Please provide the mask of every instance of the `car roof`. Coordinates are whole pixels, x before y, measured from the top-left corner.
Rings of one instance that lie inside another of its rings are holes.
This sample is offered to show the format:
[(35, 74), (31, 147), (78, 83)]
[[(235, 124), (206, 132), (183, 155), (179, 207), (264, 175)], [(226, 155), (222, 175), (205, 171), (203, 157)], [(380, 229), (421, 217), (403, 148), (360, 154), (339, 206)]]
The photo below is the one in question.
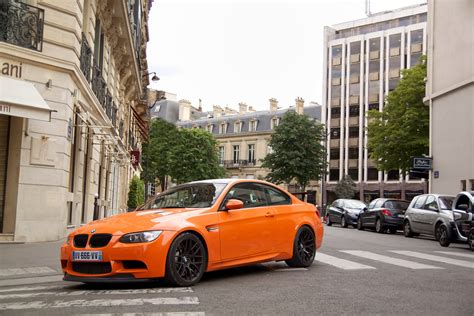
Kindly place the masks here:
[(422, 194), (414, 197), (423, 196), (431, 195), (437, 197), (450, 197), (454, 198), (456, 197), (450, 194), (445, 194), (429, 193), (425, 193), (427, 194)]

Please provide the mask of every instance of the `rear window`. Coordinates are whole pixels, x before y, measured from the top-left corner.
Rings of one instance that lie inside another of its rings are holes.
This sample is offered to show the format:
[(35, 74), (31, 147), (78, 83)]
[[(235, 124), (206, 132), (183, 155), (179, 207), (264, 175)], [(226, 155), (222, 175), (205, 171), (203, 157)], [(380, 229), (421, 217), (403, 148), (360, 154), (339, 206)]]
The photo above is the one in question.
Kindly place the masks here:
[(408, 208), (409, 204), (409, 202), (407, 201), (386, 201), (385, 206), (387, 208), (397, 210), (405, 210)]
[(450, 210), (452, 209), (452, 205), (454, 200), (454, 197), (446, 196), (440, 196), (439, 199), (439, 204), (441, 209), (444, 210)]

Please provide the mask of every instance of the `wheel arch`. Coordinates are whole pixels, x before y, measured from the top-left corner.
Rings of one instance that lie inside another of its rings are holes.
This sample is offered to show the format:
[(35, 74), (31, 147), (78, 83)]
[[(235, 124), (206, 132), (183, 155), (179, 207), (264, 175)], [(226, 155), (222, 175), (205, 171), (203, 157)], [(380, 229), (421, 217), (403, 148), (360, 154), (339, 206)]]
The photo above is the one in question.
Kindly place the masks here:
[[(209, 264), (209, 251), (208, 246), (206, 240), (202, 234), (198, 231), (194, 229), (191, 228), (187, 228), (183, 230), (178, 232), (172, 239), (170, 243), (170, 245), (181, 235), (187, 233), (189, 233), (195, 235), (203, 244), (206, 252), (207, 258), (207, 262), (206, 271), (207, 271)], [(169, 249), (168, 252), (167, 257), (169, 253)]]

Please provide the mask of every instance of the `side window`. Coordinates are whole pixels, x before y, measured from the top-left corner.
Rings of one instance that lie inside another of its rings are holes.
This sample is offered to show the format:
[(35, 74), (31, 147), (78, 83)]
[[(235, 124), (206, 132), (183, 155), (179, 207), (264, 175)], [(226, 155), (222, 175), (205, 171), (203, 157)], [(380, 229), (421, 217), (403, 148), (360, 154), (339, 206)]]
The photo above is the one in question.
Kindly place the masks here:
[[(455, 209), (467, 211), (472, 207), (469, 198), (465, 195), (460, 195), (456, 202)], [(471, 210), (472, 212), (472, 209)]]
[(384, 202), (384, 200), (380, 199), (382, 200), (378, 200), (375, 205), (374, 208), (381, 208)]
[(333, 207), (340, 207), (341, 205), (341, 200), (335, 200), (333, 203)]
[(414, 207), (417, 202), (417, 200), (421, 197), (417, 196), (415, 197), (414, 197), (410, 204), (410, 207), (414, 208)]
[(376, 199), (372, 201), (371, 201), (368, 207), (368, 209), (373, 209), (374, 208), (377, 201), (377, 199)]
[(426, 196), (419, 196), (417, 200), (413, 207), (417, 209), (421, 209), (426, 199)]
[(263, 189), (264, 188), (267, 195), (268, 205), (286, 205), (291, 204), (291, 198), (284, 193), (272, 187), (266, 185), (262, 185)]
[(425, 204), (423, 208), (426, 210), (434, 211), (438, 211), (438, 207), (437, 202), (435, 197), (431, 195), (429, 195), (426, 199), (426, 200)]
[(265, 193), (261, 187), (252, 183), (241, 183), (237, 184), (228, 192), (224, 201), (228, 201), (230, 199), (236, 199), (242, 201), (244, 205), (244, 208), (250, 208), (254, 207), (267, 206), (267, 201), (265, 195)]

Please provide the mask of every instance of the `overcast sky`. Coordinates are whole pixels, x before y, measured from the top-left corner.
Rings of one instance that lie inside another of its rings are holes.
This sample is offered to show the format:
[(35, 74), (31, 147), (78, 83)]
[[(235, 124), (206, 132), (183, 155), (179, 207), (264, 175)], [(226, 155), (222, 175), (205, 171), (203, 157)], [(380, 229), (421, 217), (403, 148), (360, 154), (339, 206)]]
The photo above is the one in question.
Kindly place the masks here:
[[(161, 81), (151, 83), (152, 88), (177, 94), (178, 99), (189, 99), (195, 107), (201, 98), (204, 110), (211, 110), (213, 105), (229, 106), (237, 109), (240, 101), (260, 110), (269, 109), (268, 99), (274, 96), (279, 102), (279, 106), (286, 107), (293, 105), (295, 97), (302, 97), (307, 104), (311, 101), (322, 103), (322, 77), (323, 31), (324, 27), (365, 17), (365, 0), (192, 0), (154, 0), (149, 19), (149, 31), (150, 37), (147, 54), (149, 71), (156, 71)], [(371, 0), (371, 9), (373, 13), (426, 2), (422, 0)]]

